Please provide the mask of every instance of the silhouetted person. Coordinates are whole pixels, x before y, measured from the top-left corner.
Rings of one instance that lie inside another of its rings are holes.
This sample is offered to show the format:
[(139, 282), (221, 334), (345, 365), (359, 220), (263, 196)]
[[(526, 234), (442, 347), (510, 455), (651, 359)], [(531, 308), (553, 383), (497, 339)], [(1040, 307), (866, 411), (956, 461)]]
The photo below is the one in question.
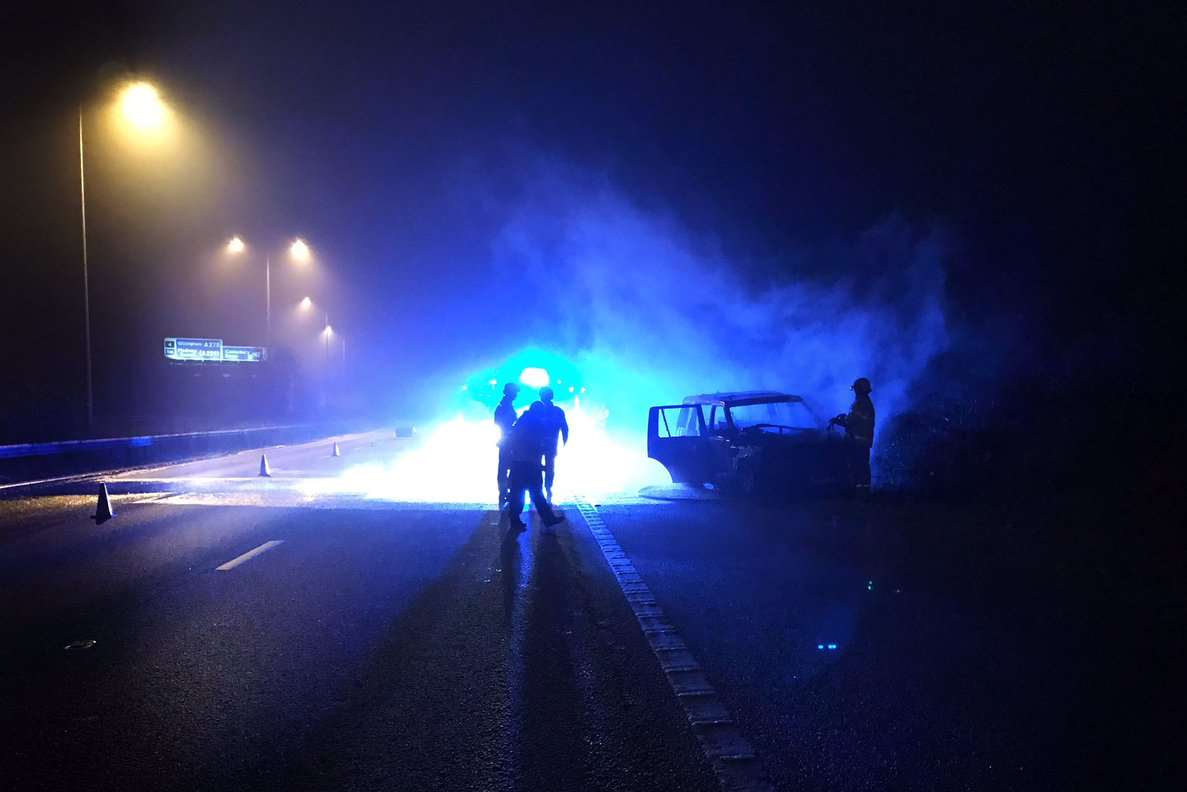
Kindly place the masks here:
[(508, 508), (511, 524), (520, 530), (526, 527), (521, 518), (525, 492), (529, 495), (545, 526), (551, 527), (564, 519), (563, 515), (555, 513), (542, 492), (541, 457), (543, 453), (546, 425), (543, 419), (542, 404), (537, 402), (519, 418), (510, 434), (511, 472), (510, 498)]
[(830, 424), (835, 423), (845, 428), (847, 441), (849, 445), (848, 453), (851, 476), (859, 495), (868, 495), (871, 480), (870, 457), (873, 442), (875, 423), (875, 409), (869, 395), (872, 391), (871, 383), (866, 377), (856, 379), (851, 388), (855, 393), (855, 397), (848, 413), (839, 415), (830, 420)]
[(519, 391), (519, 387), (515, 383), (509, 382), (504, 385), (502, 399), (494, 411), (494, 421), (501, 431), (498, 443), (498, 472), (499, 504), (500, 508), (507, 503), (511, 484), (510, 478), (511, 458), (509, 439), (517, 419), (517, 415), (514, 405), (514, 401)]
[(550, 504), (553, 499), (553, 486), (555, 475), (555, 460), (558, 450), (558, 434), (561, 442), (567, 445), (569, 430), (564, 410), (553, 403), (555, 393), (549, 386), (540, 389), (540, 401), (532, 406), (534, 410), (537, 404), (541, 404), (541, 418), (543, 426), (544, 489)]

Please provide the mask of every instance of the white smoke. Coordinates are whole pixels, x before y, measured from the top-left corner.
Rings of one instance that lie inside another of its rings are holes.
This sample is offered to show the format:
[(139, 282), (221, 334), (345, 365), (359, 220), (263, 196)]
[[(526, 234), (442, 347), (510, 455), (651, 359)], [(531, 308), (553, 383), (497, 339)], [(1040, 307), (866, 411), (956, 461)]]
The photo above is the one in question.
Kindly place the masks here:
[(526, 325), (535, 343), (550, 343), (579, 363), (588, 381), (599, 384), (598, 400), (610, 407), (612, 428), (641, 431), (648, 404), (677, 402), (693, 392), (774, 388), (804, 395), (825, 415), (847, 408), (850, 382), (860, 375), (872, 379), (881, 422), (907, 406), (912, 387), (931, 359), (948, 346), (948, 331), (943, 309), (945, 239), (941, 232), (918, 233), (897, 217), (888, 219), (855, 238), (834, 244), (825, 252), (787, 251), (779, 275), (756, 287), (744, 279), (754, 266), (725, 256), (710, 235), (683, 228), (672, 213), (643, 208), (615, 189), (554, 168), (540, 174), (509, 218), (494, 246), (493, 269), (521, 276), (528, 294), (557, 297), (533, 302)]

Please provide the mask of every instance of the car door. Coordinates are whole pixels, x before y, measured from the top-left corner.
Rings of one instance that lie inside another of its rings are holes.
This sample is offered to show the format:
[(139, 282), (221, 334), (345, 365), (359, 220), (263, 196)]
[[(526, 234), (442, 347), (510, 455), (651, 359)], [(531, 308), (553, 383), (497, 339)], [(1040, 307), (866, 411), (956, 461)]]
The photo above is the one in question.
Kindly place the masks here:
[(701, 484), (711, 480), (708, 468), (710, 459), (709, 438), (706, 430), (701, 405), (683, 405), (651, 406), (648, 421), (648, 456), (664, 465), (671, 475), (673, 482)]

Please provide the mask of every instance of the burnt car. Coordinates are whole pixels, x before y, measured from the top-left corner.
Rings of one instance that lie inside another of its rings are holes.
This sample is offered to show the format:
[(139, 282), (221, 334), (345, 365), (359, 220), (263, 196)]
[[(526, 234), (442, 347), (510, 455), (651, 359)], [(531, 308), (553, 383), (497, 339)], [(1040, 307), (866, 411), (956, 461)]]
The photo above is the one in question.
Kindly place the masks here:
[(648, 456), (664, 465), (674, 482), (705, 486), (740, 495), (769, 494), (800, 494), (815, 491), (843, 492), (851, 484), (843, 435), (835, 432), (811, 410), (802, 397), (779, 392), (757, 391), (704, 394), (685, 398), (682, 404), (650, 407), (648, 421)]

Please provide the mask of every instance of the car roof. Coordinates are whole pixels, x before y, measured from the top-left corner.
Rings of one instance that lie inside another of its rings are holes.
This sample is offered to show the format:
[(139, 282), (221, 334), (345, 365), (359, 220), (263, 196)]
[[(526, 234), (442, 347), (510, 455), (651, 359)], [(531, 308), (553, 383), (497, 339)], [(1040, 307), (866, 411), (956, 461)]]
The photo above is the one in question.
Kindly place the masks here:
[(767, 403), (790, 402), (803, 402), (801, 396), (772, 391), (739, 391), (737, 392), (722, 392), (689, 396), (684, 399), (683, 404), (697, 404), (729, 406)]

